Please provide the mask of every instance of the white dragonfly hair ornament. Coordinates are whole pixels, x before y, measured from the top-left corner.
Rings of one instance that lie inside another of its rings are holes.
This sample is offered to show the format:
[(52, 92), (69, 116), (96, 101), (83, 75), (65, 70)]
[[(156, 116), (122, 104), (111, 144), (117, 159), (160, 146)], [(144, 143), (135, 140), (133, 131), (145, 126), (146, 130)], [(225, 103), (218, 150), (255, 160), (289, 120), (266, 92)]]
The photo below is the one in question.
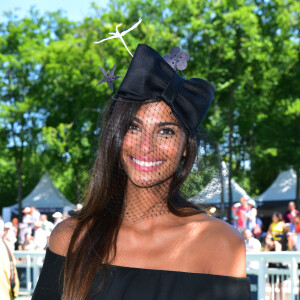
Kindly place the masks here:
[(112, 36), (101, 40), (93, 43), (98, 44), (110, 39), (119, 38), (120, 38), (126, 49), (132, 57), (133, 57), (132, 53), (131, 53), (126, 44), (123, 38), (123, 36), (127, 34), (129, 32), (136, 28), (142, 21), (141, 17), (139, 20), (139, 21), (132, 26), (128, 29), (120, 33), (118, 30), (118, 27), (122, 25), (122, 23), (117, 25), (116, 28), (116, 32), (112, 32), (108, 34), (112, 35)]

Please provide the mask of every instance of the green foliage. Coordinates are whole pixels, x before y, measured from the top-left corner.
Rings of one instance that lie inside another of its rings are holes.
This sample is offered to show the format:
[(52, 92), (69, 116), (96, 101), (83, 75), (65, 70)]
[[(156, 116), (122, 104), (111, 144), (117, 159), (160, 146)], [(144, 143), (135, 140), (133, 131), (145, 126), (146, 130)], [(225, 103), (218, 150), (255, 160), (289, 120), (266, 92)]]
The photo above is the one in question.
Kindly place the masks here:
[(210, 183), (213, 178), (217, 176), (219, 171), (217, 161), (217, 157), (215, 153), (213, 154), (200, 154), (191, 171), (191, 172), (181, 188), (181, 193), (186, 199), (190, 199), (198, 194)]

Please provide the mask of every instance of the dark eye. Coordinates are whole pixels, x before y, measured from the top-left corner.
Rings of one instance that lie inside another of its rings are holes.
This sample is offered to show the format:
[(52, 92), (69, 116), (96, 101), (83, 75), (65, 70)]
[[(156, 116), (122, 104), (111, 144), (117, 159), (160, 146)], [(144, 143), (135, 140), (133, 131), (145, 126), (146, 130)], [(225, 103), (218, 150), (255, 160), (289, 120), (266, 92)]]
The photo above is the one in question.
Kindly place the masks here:
[(138, 131), (139, 130), (139, 126), (137, 124), (133, 123), (129, 125), (129, 129), (128, 130), (133, 132), (134, 131)]
[(173, 129), (169, 128), (162, 128), (161, 130), (160, 128), (160, 132), (159, 130), (160, 134), (161, 134), (165, 136), (168, 136), (175, 135), (175, 131)]

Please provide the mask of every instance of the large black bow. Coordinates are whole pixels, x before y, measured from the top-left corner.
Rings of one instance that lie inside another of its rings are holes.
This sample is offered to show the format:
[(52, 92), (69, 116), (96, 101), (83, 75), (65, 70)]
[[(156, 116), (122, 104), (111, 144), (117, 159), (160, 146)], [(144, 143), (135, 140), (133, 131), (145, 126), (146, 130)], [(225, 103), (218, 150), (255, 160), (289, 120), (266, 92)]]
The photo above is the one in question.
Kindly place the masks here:
[(174, 71), (164, 59), (155, 50), (148, 46), (143, 44), (139, 44), (122, 83), (113, 99), (122, 101), (136, 101), (140, 102), (148, 100), (163, 100), (171, 107), (172, 111), (182, 126), (185, 131), (189, 136), (193, 136), (204, 117), (211, 103), (214, 92), (214, 86), (206, 81), (198, 78), (184, 79)]

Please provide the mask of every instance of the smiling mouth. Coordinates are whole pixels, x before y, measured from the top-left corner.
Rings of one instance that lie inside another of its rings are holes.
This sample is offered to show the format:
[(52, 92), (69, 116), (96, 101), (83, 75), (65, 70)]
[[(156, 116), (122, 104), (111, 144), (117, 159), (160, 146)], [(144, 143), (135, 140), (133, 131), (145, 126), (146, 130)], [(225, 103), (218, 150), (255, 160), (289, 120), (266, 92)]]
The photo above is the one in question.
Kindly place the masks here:
[(163, 162), (162, 160), (156, 161), (145, 161), (139, 160), (133, 157), (131, 157), (131, 160), (138, 165), (144, 167), (153, 167), (161, 165)]

